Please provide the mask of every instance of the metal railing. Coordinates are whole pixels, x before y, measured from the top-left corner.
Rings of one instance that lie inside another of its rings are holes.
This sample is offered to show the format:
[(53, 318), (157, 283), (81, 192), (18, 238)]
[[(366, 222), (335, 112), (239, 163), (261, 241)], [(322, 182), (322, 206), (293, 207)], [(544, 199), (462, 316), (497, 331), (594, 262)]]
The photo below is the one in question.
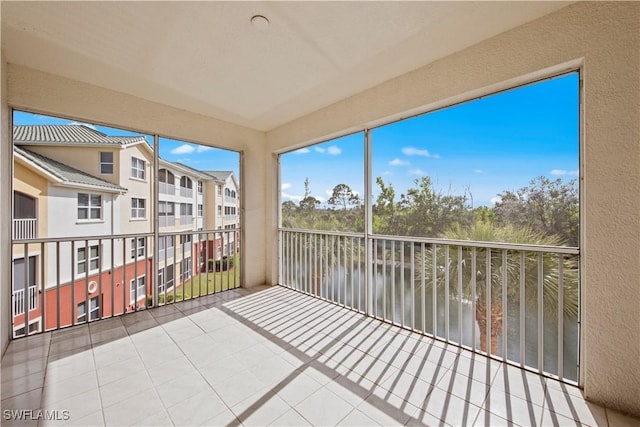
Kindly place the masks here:
[[(62, 238), (46, 238), (13, 241), (14, 253), (25, 253), (37, 260), (35, 268), (26, 263), (25, 277), (35, 277), (36, 285), (29, 287), (28, 303), (31, 310), (24, 310), (26, 304), (24, 291), (14, 292), (12, 308), (12, 321), (14, 328), (38, 318), (42, 319), (42, 329), (29, 332), (49, 331), (146, 309), (152, 307), (212, 294), (240, 287), (240, 260), (239, 255), (221, 260), (214, 259), (216, 245), (230, 240), (239, 229), (228, 230), (206, 230), (182, 232), (160, 233), (159, 239), (171, 237), (176, 245), (159, 251), (157, 263), (162, 272), (159, 279), (153, 277), (153, 256), (154, 238), (152, 233), (109, 236), (105, 235)], [(96, 303), (99, 308), (99, 314), (95, 315)], [(131, 253), (144, 255), (132, 258)], [(181, 251), (175, 251), (175, 246), (179, 247)], [(143, 288), (145, 295), (139, 295)]]
[(191, 188), (184, 187), (180, 187), (180, 196), (183, 197), (192, 198), (193, 196), (193, 189)]
[[(19, 315), (24, 313), (26, 305), (25, 294), (25, 290), (23, 289), (13, 290), (13, 311), (15, 315)], [(27, 300), (28, 298), (28, 302), (29, 310), (35, 310), (38, 305), (38, 299), (37, 297), (38, 293), (36, 284), (28, 287), (29, 290)]]
[(387, 322), (568, 382), (578, 383), (579, 314), (579, 248), (388, 236), (372, 236), (368, 238), (361, 234), (281, 229), (280, 234), (280, 284), (358, 311)]
[(37, 237), (37, 218), (23, 218), (19, 219), (13, 219), (13, 238), (17, 240), (28, 239), (32, 239)]

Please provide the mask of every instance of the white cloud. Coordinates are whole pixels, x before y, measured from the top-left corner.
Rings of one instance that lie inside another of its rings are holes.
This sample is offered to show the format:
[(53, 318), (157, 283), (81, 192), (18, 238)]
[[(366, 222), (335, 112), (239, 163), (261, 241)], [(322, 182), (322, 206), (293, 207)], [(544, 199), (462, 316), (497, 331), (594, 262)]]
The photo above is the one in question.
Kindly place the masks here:
[(323, 147), (314, 147), (314, 149), (316, 152), (323, 153), (326, 151)]
[(478, 174), (482, 174), (485, 172), (481, 169), (474, 169), (474, 171), (473, 172)]
[(495, 196), (490, 199), (491, 203), (494, 205), (502, 200), (501, 199), (499, 196)]
[(282, 190), (286, 190), (292, 188), (292, 184), (290, 183), (282, 183), (281, 188)]
[(96, 130), (96, 128), (94, 125), (82, 122), (72, 121), (74, 122), (70, 122), (69, 125), (82, 125), (90, 128), (94, 130)]
[(171, 154), (190, 154), (194, 152), (195, 148), (192, 146), (188, 144), (184, 144), (182, 145), (177, 147), (170, 151)]
[(281, 196), (283, 199), (287, 199), (295, 201), (301, 201), (303, 197), (299, 195), (294, 195), (283, 192), (282, 192)]
[(402, 148), (402, 153), (408, 156), (420, 156), (428, 158), (439, 158), (441, 157), (437, 154), (433, 154), (428, 151), (429, 150), (424, 149), (420, 149), (413, 147), (406, 147)]
[(331, 146), (327, 148), (327, 154), (332, 155), (340, 155), (342, 151), (339, 147), (335, 146)]
[(396, 158), (389, 162), (389, 165), (396, 166), (405, 166), (410, 164), (408, 161), (402, 160), (398, 158)]
[(326, 199), (324, 197), (315, 195), (316, 196), (312, 196), (315, 197), (320, 203), (324, 203)]
[(310, 151), (307, 147), (303, 148), (293, 151), (293, 153), (298, 154), (305, 154), (310, 152)]
[(206, 146), (200, 145), (198, 145), (196, 151), (199, 152), (203, 152), (208, 151), (213, 149), (213, 147)]
[(559, 176), (567, 176), (565, 175), (574, 176), (578, 176), (579, 172), (578, 170), (571, 171), (567, 170), (559, 169), (554, 169), (550, 171), (551, 176), (552, 175)]
[(421, 175), (419, 176), (425, 175), (425, 172), (420, 169), (411, 169), (407, 172), (411, 175)]
[(384, 171), (382, 174), (383, 176), (392, 175), (393, 173), (389, 171)]

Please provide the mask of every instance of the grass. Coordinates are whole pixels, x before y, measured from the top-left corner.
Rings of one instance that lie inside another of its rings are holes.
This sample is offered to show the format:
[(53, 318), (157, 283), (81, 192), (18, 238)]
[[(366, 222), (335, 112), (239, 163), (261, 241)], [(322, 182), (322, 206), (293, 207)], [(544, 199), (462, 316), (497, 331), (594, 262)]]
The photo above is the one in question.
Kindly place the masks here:
[[(183, 284), (175, 288), (175, 301), (179, 301), (190, 298), (219, 292), (230, 289), (236, 288), (240, 286), (239, 274), (240, 268), (240, 256), (236, 254), (233, 261), (234, 266), (227, 271), (203, 273), (195, 274), (191, 279), (186, 280)], [(168, 302), (173, 302), (173, 290), (167, 291), (167, 298)], [(164, 304), (164, 294), (158, 295), (159, 304)]]

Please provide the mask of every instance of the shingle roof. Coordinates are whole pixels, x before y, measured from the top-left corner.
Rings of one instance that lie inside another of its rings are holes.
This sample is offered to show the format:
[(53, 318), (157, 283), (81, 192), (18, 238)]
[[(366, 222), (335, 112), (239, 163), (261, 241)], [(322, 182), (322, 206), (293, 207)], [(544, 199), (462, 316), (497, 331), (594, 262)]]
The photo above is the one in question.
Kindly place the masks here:
[(49, 144), (53, 143), (86, 145), (93, 144), (127, 145), (146, 141), (143, 136), (110, 136), (84, 125), (15, 125), (13, 131), (14, 143), (19, 145), (26, 144)]
[(213, 177), (221, 181), (225, 181), (229, 176), (233, 175), (233, 171), (202, 171), (202, 173), (204, 173)]
[(76, 169), (72, 167), (49, 158), (20, 147), (14, 147), (14, 152), (20, 155), (57, 178), (62, 182), (68, 184), (77, 184), (102, 188), (110, 190), (127, 191), (127, 189), (118, 185), (109, 182)]

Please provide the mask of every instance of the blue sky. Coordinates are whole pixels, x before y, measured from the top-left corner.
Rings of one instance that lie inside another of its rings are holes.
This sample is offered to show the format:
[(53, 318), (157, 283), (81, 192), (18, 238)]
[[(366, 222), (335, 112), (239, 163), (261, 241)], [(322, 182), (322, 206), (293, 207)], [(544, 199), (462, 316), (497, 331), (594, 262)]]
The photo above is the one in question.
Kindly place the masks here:
[[(414, 179), (429, 175), (436, 188), (446, 193), (461, 194), (468, 188), (473, 197), (474, 206), (493, 205), (498, 194), (506, 190), (514, 190), (527, 185), (534, 178), (541, 175), (552, 179), (561, 178), (565, 180), (578, 178), (579, 121), (578, 74), (574, 73), (486, 97), (371, 130), (374, 189), (374, 198), (379, 193), (374, 179), (380, 175), (386, 184), (393, 183), (397, 197), (411, 187)], [(298, 201), (304, 193), (304, 179), (309, 178), (311, 194), (325, 202), (332, 188), (339, 183), (345, 183), (359, 193), (363, 194), (363, 134), (359, 133), (285, 154), (281, 158), (282, 199)]]
[[(218, 170), (233, 171), (238, 181), (240, 180), (239, 169), (239, 153), (231, 151), (160, 137), (160, 157), (171, 162), (179, 162), (198, 170)], [(15, 125), (37, 125), (56, 124), (60, 125), (75, 124), (84, 124), (110, 136), (144, 136), (151, 145), (153, 145), (153, 136), (120, 129), (96, 125), (89, 123), (80, 122), (37, 114), (15, 111), (13, 120)]]

